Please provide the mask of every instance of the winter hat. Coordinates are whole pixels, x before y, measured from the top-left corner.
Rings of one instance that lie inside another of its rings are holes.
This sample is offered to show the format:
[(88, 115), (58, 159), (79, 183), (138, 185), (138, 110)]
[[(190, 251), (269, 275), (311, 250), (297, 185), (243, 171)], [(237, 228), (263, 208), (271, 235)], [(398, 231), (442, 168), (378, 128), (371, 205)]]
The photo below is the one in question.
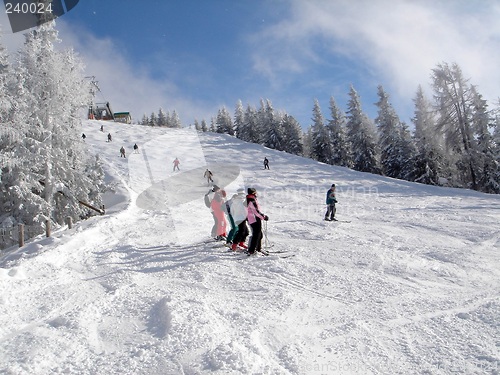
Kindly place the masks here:
[(335, 187), (335, 184), (332, 184), (331, 187)]
[(248, 194), (251, 195), (255, 195), (256, 193), (257, 192), (255, 188), (248, 188), (247, 191)]

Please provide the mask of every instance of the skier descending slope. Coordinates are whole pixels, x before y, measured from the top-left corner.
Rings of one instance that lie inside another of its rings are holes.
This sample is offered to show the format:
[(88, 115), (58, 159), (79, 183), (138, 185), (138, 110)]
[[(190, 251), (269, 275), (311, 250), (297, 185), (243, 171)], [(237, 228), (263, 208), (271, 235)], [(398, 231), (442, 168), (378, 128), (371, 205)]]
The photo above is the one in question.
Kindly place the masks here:
[(257, 199), (257, 193), (256, 189), (252, 188), (248, 188), (247, 193), (247, 216), (252, 232), (252, 234), (247, 252), (250, 255), (254, 254), (257, 251), (261, 252), (262, 232), (262, 220), (268, 221), (268, 216), (260, 212), (260, 208)]

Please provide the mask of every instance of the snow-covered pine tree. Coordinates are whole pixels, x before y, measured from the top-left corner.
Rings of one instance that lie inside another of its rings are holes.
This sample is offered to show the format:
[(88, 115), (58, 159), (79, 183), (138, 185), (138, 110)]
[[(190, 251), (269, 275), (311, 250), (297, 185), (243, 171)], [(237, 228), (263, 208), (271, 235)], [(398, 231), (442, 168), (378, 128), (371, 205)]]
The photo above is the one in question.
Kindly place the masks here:
[(241, 133), (244, 129), (244, 112), (243, 105), (241, 101), (242, 100), (238, 100), (235, 108), (234, 121), (234, 126), (235, 136), (240, 139), (241, 139)]
[(348, 167), (352, 167), (352, 157), (350, 149), (350, 145), (347, 139), (345, 127), (346, 123), (345, 115), (341, 109), (338, 106), (333, 96), (330, 99), (330, 112), (331, 118), (326, 126), (328, 131), (332, 149), (331, 163), (334, 165), (338, 165)]
[(200, 132), (201, 130), (201, 126), (196, 118), (194, 121), (194, 126), (196, 131)]
[(272, 123), (271, 123), (266, 136), (267, 140), (265, 146), (277, 150), (281, 151), (285, 151), (286, 143), (285, 139), (287, 135), (286, 135), (284, 127), (284, 121), (285, 113), (279, 112), (274, 114)]
[(500, 193), (499, 165), (496, 161), (495, 146), (490, 128), (494, 128), (495, 120), (491, 113), (489, 112), (487, 103), (479, 93), (477, 93), (476, 88), (472, 85), (473, 107), (471, 119), (475, 140), (475, 150), (473, 150), (472, 155), (475, 160), (475, 165), (477, 165), (479, 177), (478, 182), (478, 189), (484, 192), (491, 193)]
[(166, 127), (167, 125), (167, 116), (162, 108), (159, 108), (158, 114), (156, 119), (157, 125), (158, 126), (162, 127)]
[(304, 131), (303, 138), (303, 155), (306, 157), (313, 159), (312, 152), (312, 137), (313, 139), (312, 132), (312, 126), (311, 124), (305, 133)]
[(414, 181), (416, 175), (415, 172), (415, 158), (417, 153), (416, 148), (409, 126), (404, 122), (400, 122), (398, 128), (398, 149), (400, 153), (400, 158), (402, 161), (401, 166), (401, 170), (400, 174), (398, 178), (409, 181)]
[(498, 101), (497, 107), (494, 114), (493, 127), (493, 152), (495, 156), (495, 159), (497, 171), (494, 178), (495, 181), (500, 182), (500, 98)]
[(201, 124), (201, 131), (203, 132), (207, 132), (208, 130), (207, 124), (205, 119), (202, 119)]
[(8, 146), (16, 158), (12, 166), (3, 171), (1, 196), (2, 212), (7, 212), (14, 223), (20, 222), (31, 225), (41, 225), (47, 219), (62, 224), (67, 216), (77, 219), (84, 217), (88, 214), (88, 209), (78, 204), (80, 200), (100, 207), (100, 190), (102, 186), (103, 174), (98, 161), (93, 156), (88, 155), (80, 136), (81, 109), (86, 107), (89, 101), (88, 85), (83, 76), (83, 66), (73, 51), (55, 52), (54, 43), (58, 40), (53, 21), (49, 22), (26, 34), (25, 44), (17, 59), (14, 92), (16, 102), (12, 112), (12, 122), (15, 126), (15, 131), (23, 136), (19, 141)]
[[(14, 162), (16, 158), (15, 151), (15, 144), (19, 142), (22, 138), (20, 132), (15, 131), (11, 119), (11, 115), (10, 111), (12, 107), (13, 99), (12, 94), (9, 90), (9, 85), (12, 75), (10, 68), (8, 53), (6, 49), (3, 45), (0, 38), (0, 226), (10, 227), (16, 222), (9, 218), (5, 200), (7, 192), (6, 188), (13, 185), (11, 184), (7, 185), (5, 175), (15, 167)], [(0, 238), (0, 249), (5, 245)]]
[(216, 131), (216, 120), (213, 116), (211, 119), (209, 130), (209, 131), (215, 133)]
[(265, 111), (261, 113), (266, 115), (261, 117), (261, 132), (262, 137), (261, 138), (260, 143), (266, 147), (282, 151), (284, 148), (284, 135), (282, 125), (282, 120), (283, 114), (277, 113), (274, 109), (270, 100), (268, 98), (265, 103)]
[(244, 116), (243, 123), (241, 124), (241, 128), (238, 134), (239, 139), (248, 142), (254, 143), (258, 143), (259, 139), (258, 126), (258, 113), (255, 107), (248, 104), (245, 111)]
[(296, 119), (292, 115), (284, 114), (282, 118), (282, 128), (284, 137), (283, 140), (283, 150), (291, 154), (299, 155), (303, 155), (303, 145), (302, 141), (303, 135), (302, 129), (300, 125)]
[(148, 125), (151, 126), (157, 126), (158, 122), (158, 120), (156, 115), (153, 111), (149, 117)]
[(8, 114), (11, 108), (12, 102), (12, 97), (8, 91), (9, 87), (9, 83), (11, 80), (11, 75), (9, 59), (8, 51), (4, 46), (2, 41), (0, 37), (0, 124), (6, 124)]
[(180, 120), (180, 118), (176, 110), (175, 109), (171, 112), (173, 113), (169, 116), (167, 114), (167, 126), (171, 128), (182, 128), (182, 124)]
[(264, 145), (268, 143), (267, 137), (272, 133), (268, 133), (269, 129), (272, 127), (275, 120), (275, 115), (273, 106), (270, 100), (260, 98), (260, 107), (257, 112), (257, 133), (258, 139), (257, 143)]
[(383, 87), (379, 85), (378, 88), (378, 95), (379, 99), (376, 105), (378, 108), (378, 115), (375, 119), (375, 124), (378, 129), (378, 140), (380, 151), (380, 162), (383, 174), (390, 177), (399, 178), (402, 167), (402, 160), (400, 160), (400, 150), (397, 149), (399, 142), (398, 138), (399, 136), (397, 129), (400, 121), (394, 109), (390, 103), (388, 94), (384, 91)]
[(149, 125), (149, 119), (147, 115), (145, 114), (144, 113), (140, 123), (142, 125)]
[(440, 177), (445, 177), (447, 169), (445, 166), (445, 160), (442, 147), (440, 134), (436, 130), (436, 121), (433, 108), (425, 96), (421, 86), (418, 86), (417, 92), (414, 101), (415, 110), (412, 120), (414, 127), (414, 140), (416, 147), (415, 168), (413, 181), (437, 186), (440, 182)]
[(312, 129), (312, 139), (311, 150), (312, 158), (317, 161), (329, 164), (333, 163), (332, 162), (332, 147), (330, 139), (329, 134), (325, 126), (325, 123), (318, 100), (314, 99), (313, 114), (312, 120), (313, 122), (311, 129)]
[(234, 130), (232, 121), (231, 116), (228, 110), (224, 107), (222, 107), (218, 112), (216, 120), (216, 132), (219, 133), (225, 134), (234, 135)]
[(456, 183), (478, 189), (478, 183), (481, 163), (475, 156), (476, 145), (471, 117), (473, 112), (474, 97), (472, 88), (464, 77), (460, 68), (456, 63), (450, 65), (442, 63), (432, 70), (432, 75), (435, 103), (435, 108), (438, 114), (437, 129), (443, 133), (447, 150), (447, 154), (455, 168), (458, 179)]
[(378, 128), (378, 142), (380, 150), (380, 161), (383, 174), (395, 178), (407, 180), (413, 178), (415, 150), (408, 127), (400, 121), (399, 117), (389, 100), (389, 96), (380, 84), (378, 87), (378, 93), (379, 101), (375, 104), (378, 108), (378, 115), (374, 122)]
[(373, 123), (362, 110), (360, 99), (358, 94), (352, 85), (349, 94), (350, 99), (348, 103), (347, 120), (346, 126), (347, 128), (347, 136), (352, 148), (353, 160), (353, 168), (356, 170), (378, 174), (382, 173), (378, 164), (378, 159), (376, 135)]

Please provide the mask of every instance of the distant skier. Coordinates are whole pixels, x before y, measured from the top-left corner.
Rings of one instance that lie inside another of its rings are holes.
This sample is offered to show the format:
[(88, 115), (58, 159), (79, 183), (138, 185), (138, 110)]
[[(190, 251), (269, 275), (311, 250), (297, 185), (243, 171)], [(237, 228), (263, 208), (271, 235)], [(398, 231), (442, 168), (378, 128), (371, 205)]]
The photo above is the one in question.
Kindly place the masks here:
[(108, 133), (107, 138), (107, 142), (111, 142), (112, 141), (112, 137), (110, 133)]
[(174, 161), (173, 162), (174, 166), (173, 167), (173, 171), (177, 170), (175, 169), (180, 170), (179, 167), (180, 162), (178, 158), (176, 157)]
[(104, 129), (102, 124), (100, 128), (101, 132), (104, 132)]
[(213, 183), (213, 178), (212, 180), (213, 175), (211, 171), (208, 169), (207, 168), (204, 174), (204, 176), (207, 180), (207, 184), (210, 185), (210, 183)]
[(138, 145), (135, 143), (133, 147), (134, 151), (134, 153), (138, 154), (139, 153), (138, 149)]
[(124, 147), (122, 146), (120, 149), (120, 156), (124, 158), (126, 158), (126, 154), (125, 156), (126, 151)]
[(86, 137), (86, 136), (83, 132), (82, 137), (83, 141), (85, 141)]
[(264, 169), (269, 169), (267, 170), (271, 169), (269, 167), (269, 161), (266, 156), (264, 159)]
[(335, 217), (336, 209), (335, 205), (337, 202), (335, 194), (335, 190), (336, 188), (335, 184), (332, 184), (330, 189), (327, 191), (326, 198), (327, 210), (325, 214), (324, 220), (329, 221), (338, 221)]
[(252, 231), (250, 242), (247, 252), (250, 255), (254, 254), (257, 251), (261, 251), (262, 236), (262, 220), (266, 221), (268, 220), (268, 216), (260, 212), (260, 208), (257, 199), (257, 193), (256, 189), (252, 188), (248, 188), (247, 193), (248, 193), (246, 201), (247, 201), (247, 219)]

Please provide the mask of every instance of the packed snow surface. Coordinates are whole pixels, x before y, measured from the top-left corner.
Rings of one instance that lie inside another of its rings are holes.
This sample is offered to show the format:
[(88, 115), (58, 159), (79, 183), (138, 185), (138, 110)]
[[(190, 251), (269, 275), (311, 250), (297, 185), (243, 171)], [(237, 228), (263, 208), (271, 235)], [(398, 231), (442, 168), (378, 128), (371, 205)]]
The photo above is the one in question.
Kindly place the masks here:
[[(0, 257), (0, 374), (411, 374), (500, 374), (500, 197), (467, 190), (420, 185), (331, 166), (243, 142), (224, 134), (199, 134), (189, 129), (164, 129), (89, 120), (82, 125), (89, 151), (100, 156), (107, 174), (106, 214), (54, 232), (51, 238), (37, 237), (21, 249), (9, 248)], [(269, 216), (264, 243), (269, 250), (293, 253), (293, 258), (277, 254), (250, 257), (232, 252), (211, 238), (212, 216), (202, 200), (209, 187), (202, 175), (207, 166), (213, 170), (216, 181), (231, 197), (239, 187), (256, 187), (262, 211)], [(337, 222), (323, 222), (325, 194), (332, 183), (337, 184)], [(181, 170), (173, 172), (173, 161), (178, 156)], [(262, 168), (265, 155), (270, 161), (270, 171)], [(127, 149), (127, 158), (120, 158), (121, 145)], [(138, 143), (139, 153), (133, 153), (132, 144)], [(106, 143), (108, 131), (114, 139)]]

